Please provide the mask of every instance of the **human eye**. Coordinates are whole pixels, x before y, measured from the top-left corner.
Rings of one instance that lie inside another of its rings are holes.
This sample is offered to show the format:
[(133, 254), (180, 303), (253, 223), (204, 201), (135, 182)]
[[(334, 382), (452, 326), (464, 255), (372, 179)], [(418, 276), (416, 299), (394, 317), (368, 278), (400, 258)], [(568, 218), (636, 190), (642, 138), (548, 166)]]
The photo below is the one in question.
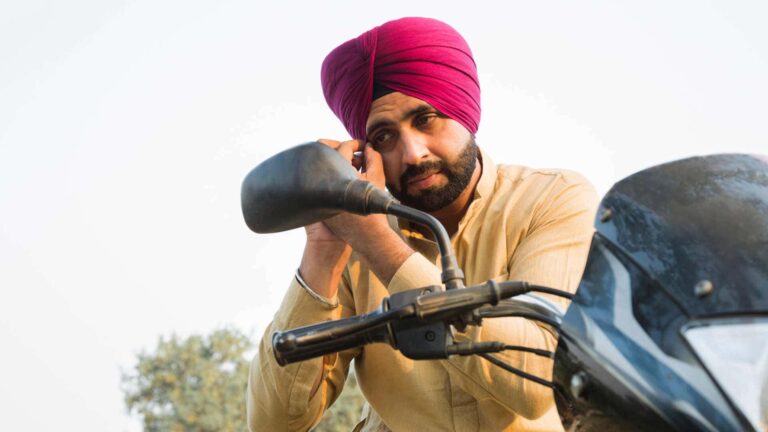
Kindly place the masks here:
[(426, 113), (416, 117), (414, 120), (414, 125), (417, 127), (422, 127), (426, 126), (432, 122), (437, 116), (437, 114), (435, 113)]
[(395, 137), (391, 131), (387, 130), (382, 130), (374, 133), (371, 139), (369, 140), (375, 150), (379, 152), (385, 152), (392, 149), (394, 147)]

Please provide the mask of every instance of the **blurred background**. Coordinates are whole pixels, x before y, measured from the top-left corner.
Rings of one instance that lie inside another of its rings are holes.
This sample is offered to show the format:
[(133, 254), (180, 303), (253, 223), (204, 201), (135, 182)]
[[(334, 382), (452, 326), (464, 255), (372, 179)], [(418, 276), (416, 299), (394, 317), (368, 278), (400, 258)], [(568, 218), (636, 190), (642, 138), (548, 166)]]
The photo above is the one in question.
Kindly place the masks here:
[[(5, 430), (141, 431), (143, 417), (126, 409), (126, 393), (137, 373), (142, 353), (158, 352), (175, 335), (203, 346), (213, 340), (191, 338), (228, 328), (244, 344), (258, 342), (298, 264), (304, 241), (302, 230), (261, 236), (248, 231), (240, 214), (239, 189), (244, 175), (261, 160), (287, 147), (319, 138), (347, 139), (346, 132), (324, 103), (318, 74), (323, 57), (337, 45), (385, 21), (405, 16), (427, 16), (444, 20), (461, 32), (474, 51), (481, 79), (483, 116), (477, 140), (496, 162), (579, 170), (604, 194), (615, 181), (645, 167), (688, 156), (721, 152), (768, 153), (768, 3), (763, 1), (527, 2), (392, 1), (385, 3), (354, 2), (166, 1), (77, 0), (66, 2), (32, 0), (0, 3), (0, 419)], [(247, 345), (235, 354), (250, 357)]]

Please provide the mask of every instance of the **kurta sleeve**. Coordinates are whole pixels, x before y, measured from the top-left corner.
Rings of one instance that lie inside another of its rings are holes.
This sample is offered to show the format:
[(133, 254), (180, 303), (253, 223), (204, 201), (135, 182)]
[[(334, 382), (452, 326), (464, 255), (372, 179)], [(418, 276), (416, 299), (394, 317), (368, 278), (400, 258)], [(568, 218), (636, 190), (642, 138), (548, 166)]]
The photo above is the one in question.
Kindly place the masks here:
[[(341, 393), (346, 377), (351, 359), (359, 353), (359, 349), (344, 351), (340, 353), (283, 366), (278, 365), (275, 359), (271, 342), (274, 332), (354, 315), (354, 305), (348, 281), (348, 274), (345, 270), (338, 292), (339, 305), (335, 307), (312, 296), (293, 278), (280, 307), (265, 332), (259, 345), (258, 352), (251, 363), (246, 397), (248, 426), (250, 431), (306, 431), (319, 422), (324, 412)], [(316, 386), (319, 374), (323, 377)]]
[[(524, 280), (536, 284), (553, 287), (575, 292), (583, 270), (593, 232), (593, 221), (597, 204), (597, 196), (592, 186), (578, 174), (564, 171), (540, 199), (525, 235), (510, 254), (507, 280)], [(536, 419), (552, 408), (553, 400), (551, 389), (510, 373), (477, 356), (455, 356), (442, 362), (453, 381), (477, 400), (492, 399), (514, 413), (528, 419)], [(527, 319), (507, 317), (484, 320), (481, 327), (469, 327), (465, 332), (457, 333), (457, 341), (500, 341), (504, 343), (555, 351), (557, 343), (556, 335), (544, 325)], [(390, 293), (440, 283), (440, 270), (419, 254), (413, 254), (400, 268), (390, 283)], [(507, 351), (493, 354), (509, 365), (551, 381), (552, 360), (526, 353)], [(550, 296), (565, 309), (567, 302)]]
[[(537, 284), (575, 292), (582, 274), (593, 232), (593, 222), (598, 200), (593, 187), (582, 177), (572, 172), (563, 172), (541, 201), (526, 233), (510, 256), (508, 280), (522, 280)], [(461, 357), (456, 356), (447, 361), (452, 378), (458, 379), (464, 389), (479, 399), (491, 398), (515, 413), (529, 419), (535, 419), (545, 414), (553, 404), (552, 390), (547, 387), (512, 374), (477, 356)], [(557, 344), (556, 334), (544, 324), (517, 317), (485, 319), (481, 327), (472, 327), (456, 338), (462, 340), (502, 341), (509, 344), (555, 351)], [(552, 360), (528, 353), (505, 351), (493, 355), (514, 367), (550, 381), (553, 367)], [(547, 296), (562, 306), (564, 311), (568, 301), (557, 297)]]
[(410, 255), (397, 271), (391, 280), (387, 288), (388, 292), (391, 294), (412, 289), (435, 285), (441, 285), (441, 270), (438, 268), (422, 255), (418, 252)]
[[(599, 200), (596, 192), (591, 184), (579, 174), (566, 171), (561, 176), (532, 219), (530, 227), (525, 237), (510, 257), (509, 266), (509, 280), (524, 280), (531, 283), (561, 289), (575, 294), (584, 269), (594, 231), (594, 222)], [(569, 301), (560, 297), (543, 295), (566, 310)]]

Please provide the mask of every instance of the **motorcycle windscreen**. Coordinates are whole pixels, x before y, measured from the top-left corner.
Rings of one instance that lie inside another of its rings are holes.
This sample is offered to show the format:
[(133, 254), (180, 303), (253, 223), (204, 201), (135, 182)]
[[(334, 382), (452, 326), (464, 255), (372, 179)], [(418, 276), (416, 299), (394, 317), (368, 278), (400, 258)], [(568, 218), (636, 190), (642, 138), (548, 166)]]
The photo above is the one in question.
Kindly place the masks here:
[[(614, 185), (602, 201), (596, 225), (599, 234), (632, 259), (690, 317), (768, 313), (768, 157), (734, 154), (722, 154), (685, 159), (653, 167), (628, 177)], [(602, 217), (608, 210), (610, 217)]]

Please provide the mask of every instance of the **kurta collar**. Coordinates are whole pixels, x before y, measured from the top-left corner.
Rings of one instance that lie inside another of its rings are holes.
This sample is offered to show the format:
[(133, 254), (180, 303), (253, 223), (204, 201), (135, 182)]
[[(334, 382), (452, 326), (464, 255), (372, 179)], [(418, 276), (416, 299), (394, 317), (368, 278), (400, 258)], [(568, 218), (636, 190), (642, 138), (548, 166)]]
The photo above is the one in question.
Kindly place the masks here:
[(496, 180), (497, 174), (497, 169), (494, 163), (488, 155), (480, 148), (480, 154), (482, 170), (481, 176), (476, 187), (475, 194), (475, 199), (488, 197), (492, 194)]

